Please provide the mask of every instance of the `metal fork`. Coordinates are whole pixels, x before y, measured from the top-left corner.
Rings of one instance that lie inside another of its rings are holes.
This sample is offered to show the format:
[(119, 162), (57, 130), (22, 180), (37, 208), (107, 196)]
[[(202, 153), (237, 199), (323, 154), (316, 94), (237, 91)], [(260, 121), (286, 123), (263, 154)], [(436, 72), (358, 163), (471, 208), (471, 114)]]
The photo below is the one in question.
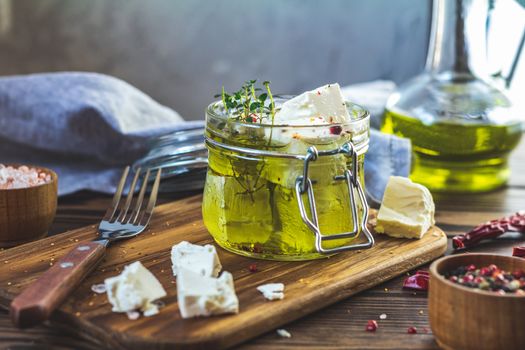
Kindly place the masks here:
[(79, 284), (98, 264), (104, 256), (107, 246), (115, 240), (133, 237), (144, 231), (150, 221), (156, 202), (161, 174), (161, 170), (156, 170), (156, 175), (149, 198), (144, 206), (144, 199), (151, 171), (147, 169), (137, 199), (132, 207), (134, 194), (142, 169), (137, 169), (125, 201), (122, 200), (122, 195), (130, 169), (126, 167), (121, 178), (112, 202), (98, 228), (98, 237), (92, 241), (80, 243), (44, 273), (13, 300), (10, 306), (10, 312), (13, 323), (20, 328), (30, 327), (42, 323), (50, 317), (53, 311), (59, 307), (67, 297)]

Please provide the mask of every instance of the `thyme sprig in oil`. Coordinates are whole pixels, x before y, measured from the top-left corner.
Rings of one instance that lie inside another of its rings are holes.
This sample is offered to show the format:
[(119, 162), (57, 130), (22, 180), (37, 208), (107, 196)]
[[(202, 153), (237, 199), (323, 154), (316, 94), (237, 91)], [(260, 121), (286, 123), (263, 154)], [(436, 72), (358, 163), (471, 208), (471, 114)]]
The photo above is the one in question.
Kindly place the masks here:
[(223, 86), (220, 93), (214, 97), (221, 97), (223, 108), (231, 119), (248, 123), (262, 123), (270, 120), (273, 126), (275, 111), (275, 104), (271, 90), (269, 81), (264, 81), (262, 84), (265, 88), (263, 93), (261, 88), (256, 87), (256, 80), (247, 80), (238, 91), (231, 93), (227, 93)]

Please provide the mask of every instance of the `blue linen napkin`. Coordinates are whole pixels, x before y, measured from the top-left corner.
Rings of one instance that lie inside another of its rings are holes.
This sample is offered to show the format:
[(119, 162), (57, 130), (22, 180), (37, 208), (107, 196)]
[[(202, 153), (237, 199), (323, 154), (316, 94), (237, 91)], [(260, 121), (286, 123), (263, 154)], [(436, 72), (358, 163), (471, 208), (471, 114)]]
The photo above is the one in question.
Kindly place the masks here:
[(379, 132), (377, 129), (380, 127), (382, 115), (388, 98), (394, 91), (396, 87), (394, 83), (390, 81), (378, 80), (375, 81), (351, 85), (342, 88), (342, 92), (346, 99), (361, 105), (369, 110), (371, 117), (370, 126), (371, 124), (370, 146), (365, 159), (365, 175), (366, 191), (369, 203), (372, 205), (377, 206), (381, 203), (386, 185), (390, 176), (408, 176), (411, 164), (411, 145), (410, 140)]
[[(116, 78), (96, 73), (62, 72), (4, 77), (0, 77), (0, 163), (17, 163), (32, 164), (50, 168), (59, 174), (59, 195), (66, 195), (81, 190), (90, 190), (113, 194), (123, 166), (131, 163), (146, 153), (152, 138), (169, 133), (203, 126), (203, 121), (185, 121), (177, 112), (160, 104), (129, 84)], [(408, 176), (410, 164), (410, 142), (406, 140), (372, 130), (370, 148), (366, 157), (365, 173), (368, 196), (376, 203), (380, 202), (388, 178), (392, 175)], [(343, 92), (349, 99), (366, 107), (372, 112), (372, 125), (377, 125), (387, 97), (395, 87), (391, 82), (380, 81), (344, 88)]]

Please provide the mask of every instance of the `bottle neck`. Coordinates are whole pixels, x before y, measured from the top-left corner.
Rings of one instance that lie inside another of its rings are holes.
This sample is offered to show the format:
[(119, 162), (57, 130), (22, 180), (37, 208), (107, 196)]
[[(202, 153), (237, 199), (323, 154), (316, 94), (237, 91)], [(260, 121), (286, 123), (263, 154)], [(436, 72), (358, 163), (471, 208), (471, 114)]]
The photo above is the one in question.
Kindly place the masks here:
[(486, 43), (487, 35), (487, 24), (490, 0), (433, 0), (433, 6), (432, 27), (426, 65), (426, 70), (435, 75), (446, 75), (453, 79), (461, 79), (484, 78), (488, 76)]

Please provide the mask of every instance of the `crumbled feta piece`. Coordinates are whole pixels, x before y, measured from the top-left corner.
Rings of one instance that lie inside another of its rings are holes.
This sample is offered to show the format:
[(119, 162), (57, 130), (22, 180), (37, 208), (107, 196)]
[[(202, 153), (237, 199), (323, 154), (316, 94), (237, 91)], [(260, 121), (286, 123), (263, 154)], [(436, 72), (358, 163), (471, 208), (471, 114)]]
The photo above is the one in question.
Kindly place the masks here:
[(219, 278), (208, 277), (182, 267), (178, 270), (177, 279), (177, 298), (180, 311), (183, 318), (189, 318), (199, 316), (205, 316), (222, 314), (227, 313), (238, 313), (239, 307), (238, 299), (235, 293), (232, 275), (228, 272), (223, 272)]
[(387, 185), (382, 203), (378, 213), (376, 231), (378, 233), (384, 233), (392, 237), (405, 238), (421, 238), (435, 222), (434, 215), (435, 211), (435, 207), (432, 196), (429, 190), (422, 185), (414, 183), (407, 178), (401, 177), (391, 176)]
[(277, 329), (276, 331), (279, 336), (283, 338), (290, 338), (292, 337), (291, 332), (290, 334), (287, 330), (283, 329)]
[(222, 267), (217, 254), (215, 247), (209, 244), (203, 246), (192, 244), (186, 241), (182, 241), (172, 247), (171, 255), (173, 274), (175, 277), (180, 269), (181, 268), (185, 268), (207, 277), (217, 277)]
[(267, 284), (261, 285), (257, 287), (257, 290), (261, 292), (266, 299), (271, 300), (279, 300), (284, 298), (284, 291), (285, 287), (283, 283), (271, 283)]
[(158, 312), (158, 307), (151, 302), (167, 295), (163, 287), (153, 274), (138, 261), (125, 267), (122, 273), (118, 276), (107, 278), (104, 282), (109, 302), (112, 303), (112, 312), (129, 312), (139, 310), (143, 312), (145, 316), (152, 315)]

